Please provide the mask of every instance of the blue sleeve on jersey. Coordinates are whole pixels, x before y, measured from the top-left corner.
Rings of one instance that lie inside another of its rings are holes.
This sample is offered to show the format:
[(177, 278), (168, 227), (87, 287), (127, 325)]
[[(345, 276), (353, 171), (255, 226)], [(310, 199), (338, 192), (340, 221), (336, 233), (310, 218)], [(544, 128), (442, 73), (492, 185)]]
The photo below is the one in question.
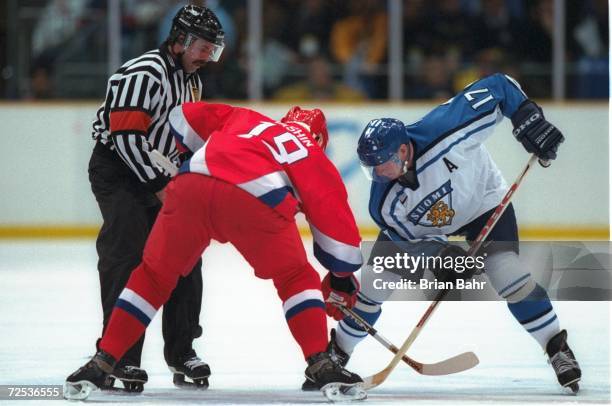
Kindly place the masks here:
[(434, 143), (439, 139), (463, 127), (480, 118), (492, 113), (498, 105), (504, 116), (511, 117), (521, 104), (527, 97), (515, 80), (508, 76), (499, 73), (484, 78), (473, 83), (447, 102), (437, 107), (417, 122), (407, 126), (411, 138), (416, 145), (417, 154), (427, 149), (430, 144)]
[(520, 105), (527, 97), (516, 80), (507, 75), (499, 73), (481, 79), (473, 83), (464, 89), (460, 94), (464, 96), (470, 92), (475, 99), (471, 103), (474, 107), (479, 101), (477, 97), (479, 95), (472, 93), (481, 89), (488, 89), (498, 105), (499, 105), (504, 116), (510, 118), (516, 111)]

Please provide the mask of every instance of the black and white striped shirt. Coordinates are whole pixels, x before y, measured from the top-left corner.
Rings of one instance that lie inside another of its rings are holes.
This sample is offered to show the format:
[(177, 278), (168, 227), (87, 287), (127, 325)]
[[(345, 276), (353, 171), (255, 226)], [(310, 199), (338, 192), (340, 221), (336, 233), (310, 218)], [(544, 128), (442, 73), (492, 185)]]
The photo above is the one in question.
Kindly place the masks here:
[(149, 151), (155, 149), (174, 161), (178, 154), (168, 121), (168, 114), (173, 107), (189, 101), (198, 101), (202, 92), (202, 83), (197, 73), (188, 74), (183, 70), (179, 61), (175, 60), (163, 44), (160, 49), (150, 51), (127, 62), (109, 78), (105, 101), (97, 112), (93, 127), (92, 137), (118, 153), (121, 158), (135, 174), (151, 191), (155, 192), (162, 189), (168, 181), (167, 176), (154, 165), (149, 157)]

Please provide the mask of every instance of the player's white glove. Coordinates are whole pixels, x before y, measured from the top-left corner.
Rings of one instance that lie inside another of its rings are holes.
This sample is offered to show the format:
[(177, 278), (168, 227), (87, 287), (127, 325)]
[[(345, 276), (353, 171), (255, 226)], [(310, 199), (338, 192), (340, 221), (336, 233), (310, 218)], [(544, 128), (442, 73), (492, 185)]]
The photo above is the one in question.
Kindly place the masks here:
[(152, 162), (155, 164), (161, 169), (169, 173), (172, 178), (178, 173), (178, 168), (165, 156), (158, 151), (154, 149), (150, 151), (149, 156)]

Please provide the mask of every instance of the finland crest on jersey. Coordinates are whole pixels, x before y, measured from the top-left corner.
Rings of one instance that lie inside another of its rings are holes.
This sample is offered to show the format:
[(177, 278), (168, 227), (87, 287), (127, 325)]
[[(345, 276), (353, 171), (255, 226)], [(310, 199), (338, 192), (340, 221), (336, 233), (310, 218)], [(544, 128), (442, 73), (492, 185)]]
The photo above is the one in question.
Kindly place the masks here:
[(408, 214), (408, 220), (415, 225), (419, 225), (427, 227), (439, 227), (447, 226), (452, 224), (452, 220), (455, 215), (455, 211), (452, 206), (452, 193), (453, 189), (451, 183), (450, 179), (421, 200)]

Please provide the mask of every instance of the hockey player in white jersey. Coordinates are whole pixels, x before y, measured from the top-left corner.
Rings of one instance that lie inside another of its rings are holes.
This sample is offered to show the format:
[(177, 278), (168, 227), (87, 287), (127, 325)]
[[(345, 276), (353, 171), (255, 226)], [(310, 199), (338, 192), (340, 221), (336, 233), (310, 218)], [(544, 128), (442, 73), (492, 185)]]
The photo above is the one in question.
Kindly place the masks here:
[[(555, 160), (559, 144), (565, 139), (560, 131), (545, 119), (542, 109), (527, 97), (514, 79), (500, 73), (476, 81), (449, 101), (439, 106), (414, 124), (405, 125), (399, 120), (387, 118), (372, 120), (364, 130), (359, 140), (357, 152), (362, 165), (372, 179), (369, 207), (370, 214), (381, 230), (375, 247), (385, 241), (403, 241), (402, 245), (412, 247), (415, 255), (421, 254), (457, 257), (468, 254), (457, 246), (448, 244), (448, 235), (464, 235), (468, 241), (473, 241), (507, 191), (507, 184), (483, 144), (504, 117), (510, 118), (514, 128), (513, 134), (529, 153), (534, 153), (543, 161)], [(577, 393), (581, 370), (567, 342), (567, 332), (560, 329), (560, 323), (545, 290), (534, 281), (519, 259), (517, 223), (511, 204), (486, 240), (511, 242), (492, 249), (485, 260), (486, 275), (498, 294), (507, 301), (509, 311), (546, 352), (560, 384)], [(329, 348), (346, 364), (355, 346), (368, 334), (351, 318), (343, 318), (333, 333)], [(381, 304), (392, 292), (379, 291), (378, 296), (362, 291), (353, 310), (372, 325), (381, 314)], [(452, 272), (455, 278), (471, 278), (469, 273), (459, 274)]]

